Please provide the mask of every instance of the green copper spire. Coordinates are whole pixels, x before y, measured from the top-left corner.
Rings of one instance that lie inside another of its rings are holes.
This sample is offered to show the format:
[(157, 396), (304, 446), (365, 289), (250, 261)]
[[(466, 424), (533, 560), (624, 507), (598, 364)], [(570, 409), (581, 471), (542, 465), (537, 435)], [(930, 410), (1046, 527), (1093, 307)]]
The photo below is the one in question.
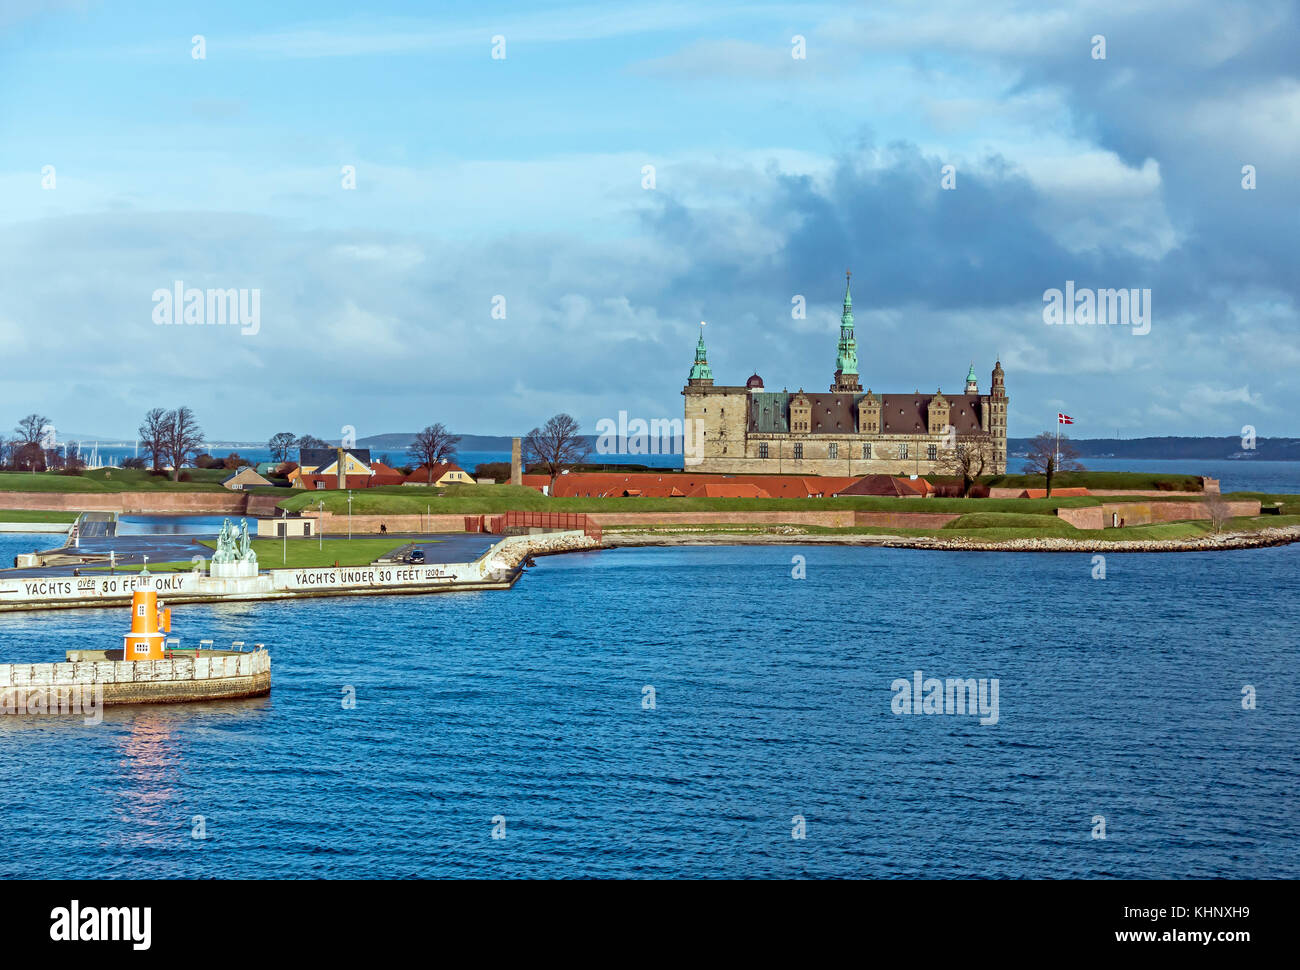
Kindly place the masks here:
[(695, 361), (689, 373), (689, 380), (699, 380), (703, 379), (712, 380), (712, 373), (707, 361), (707, 354), (703, 336), (704, 322), (701, 322), (701, 328), (695, 355)]
[(849, 283), (852, 273), (846, 270), (846, 289), (841, 320), (841, 332), (837, 352), (836, 370), (843, 375), (858, 375), (858, 365), (854, 332), (854, 319), (852, 313), (852, 303)]

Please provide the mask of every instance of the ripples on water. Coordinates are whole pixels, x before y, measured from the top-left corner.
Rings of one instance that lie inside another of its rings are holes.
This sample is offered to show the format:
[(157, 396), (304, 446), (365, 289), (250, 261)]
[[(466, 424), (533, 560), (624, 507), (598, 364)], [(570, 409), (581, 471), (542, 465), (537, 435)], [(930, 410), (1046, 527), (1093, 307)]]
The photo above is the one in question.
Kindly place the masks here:
[[(1295, 835), (1300, 721), (1296, 667), (1300, 546), (1226, 553), (1108, 556), (1108, 580), (1091, 580), (1091, 557), (808, 547), (644, 549), (545, 558), (512, 592), (178, 607), (175, 626), (184, 638), (265, 640), (273, 647), (275, 688), (271, 698), (191, 706), (111, 709), (98, 728), (67, 718), (0, 718), (0, 836), (4, 876), (227, 877), (927, 876), (1300, 877)], [(55, 660), (67, 646), (109, 643), (122, 633), (126, 611), (0, 615), (0, 652), (5, 660)], [(901, 716), (890, 713), (891, 681), (920, 669), (933, 676), (1000, 678), (1000, 723), (988, 727), (967, 716)], [(1242, 685), (1258, 688), (1258, 710), (1241, 710)], [(807, 556), (807, 580), (791, 579), (791, 556)], [(1108, 840), (1090, 839), (1093, 815), (1106, 816)], [(791, 839), (792, 816), (807, 818), (807, 840)], [(657, 710), (642, 710), (642, 686), (656, 688)], [(506, 817), (507, 839), (490, 838), (495, 815)], [(356, 710), (341, 709), (343, 687), (356, 687)], [(206, 841), (190, 838), (196, 815), (205, 817)]]

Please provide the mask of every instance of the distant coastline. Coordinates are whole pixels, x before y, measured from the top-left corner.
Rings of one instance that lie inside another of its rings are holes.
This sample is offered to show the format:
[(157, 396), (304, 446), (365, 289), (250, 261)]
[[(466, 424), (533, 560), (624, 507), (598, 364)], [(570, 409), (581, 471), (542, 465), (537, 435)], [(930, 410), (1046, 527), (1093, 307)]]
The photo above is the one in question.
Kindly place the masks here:
[[(1244, 448), (1240, 436), (1212, 437), (1161, 436), (1130, 438), (1070, 438), (1082, 459), (1282, 461), (1300, 461), (1300, 438), (1285, 437), (1257, 438), (1253, 448)], [(638, 457), (680, 455), (680, 444), (667, 439), (660, 441), (636, 439), (637, 451), (632, 451), (627, 440), (618, 441), (620, 454), (609, 455), (610, 462), (634, 462)], [(377, 453), (401, 453), (410, 448), (415, 432), (377, 434), (358, 438), (355, 445)], [(468, 453), (492, 453), (510, 456), (511, 436), (462, 434), (457, 450)], [(266, 447), (265, 441), (212, 439), (205, 445), (212, 452), (234, 450), (258, 456)], [(84, 448), (98, 445), (102, 449), (134, 449), (133, 440), (93, 435), (63, 435), (69, 440), (82, 442)], [(1023, 458), (1032, 439), (1024, 437), (1008, 437), (1009, 458)], [(586, 435), (594, 457), (597, 453), (597, 435)], [(327, 444), (338, 445), (337, 439)]]

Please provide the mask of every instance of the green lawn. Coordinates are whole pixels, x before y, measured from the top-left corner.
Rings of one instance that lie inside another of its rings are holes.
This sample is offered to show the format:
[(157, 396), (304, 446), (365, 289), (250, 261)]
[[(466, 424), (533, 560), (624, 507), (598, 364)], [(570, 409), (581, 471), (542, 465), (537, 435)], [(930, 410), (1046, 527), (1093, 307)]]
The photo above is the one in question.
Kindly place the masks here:
[(41, 510), (4, 510), (0, 509), (0, 522), (22, 523), (29, 522), (45, 523), (49, 522), (70, 524), (77, 519), (78, 513), (74, 512)]
[[(1099, 471), (1077, 472), (1062, 472), (1053, 476), (1053, 488), (1084, 487), (1102, 489), (1116, 489), (1190, 491), (1200, 491), (1199, 475), (1146, 472)], [(1045, 477), (1040, 475), (1006, 474), (997, 476), (982, 476), (979, 483), (992, 487), (1011, 488), (1046, 488)], [(931, 480), (936, 480), (936, 476), (925, 476)]]
[(120, 469), (98, 469), (78, 475), (64, 475), (52, 472), (36, 473), (14, 472), (0, 472), (0, 491), (38, 492), (113, 492), (147, 490), (172, 491), (222, 491), (220, 482), (231, 474), (228, 470), (186, 468), (181, 471), (190, 476), (191, 481), (173, 483), (168, 476), (153, 476), (146, 470)]
[[(1168, 496), (1144, 497), (1075, 497), (1042, 499), (908, 498), (865, 496), (815, 499), (675, 498), (626, 497), (606, 498), (549, 498), (528, 487), (503, 485), (451, 485), (436, 489), (408, 486), (396, 486), (353, 491), (353, 514), (423, 514), (427, 511), (445, 514), (494, 514), (510, 510), (573, 512), (758, 511), (805, 511), (847, 509), (886, 511), (947, 512), (1017, 512), (1046, 515), (1059, 507), (1095, 506), (1105, 501), (1188, 501), (1188, 493), (1170, 492)], [(294, 511), (310, 510), (323, 501), (326, 510), (340, 515), (348, 512), (346, 492), (299, 490), (280, 502), (278, 507)], [(1288, 496), (1294, 503), (1300, 496)]]
[(1021, 531), (1034, 535), (1075, 536), (1080, 531), (1068, 522), (1054, 515), (1007, 512), (971, 512), (963, 515), (942, 527), (941, 531), (978, 532), (982, 530)]
[[(259, 567), (264, 569), (322, 567), (334, 565), (336, 561), (342, 566), (354, 566), (367, 565), (406, 543), (404, 539), (366, 537), (353, 539), (327, 538), (253, 539), (251, 545), (258, 559)], [(200, 544), (215, 549), (215, 540), (200, 540)], [(283, 557), (287, 546), (287, 558)]]

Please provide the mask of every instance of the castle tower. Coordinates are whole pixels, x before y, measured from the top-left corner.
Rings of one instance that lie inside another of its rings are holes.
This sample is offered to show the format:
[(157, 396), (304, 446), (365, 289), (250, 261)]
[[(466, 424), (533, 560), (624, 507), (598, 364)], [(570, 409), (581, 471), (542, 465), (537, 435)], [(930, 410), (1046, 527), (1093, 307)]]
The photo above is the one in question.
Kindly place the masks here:
[(705, 323), (702, 321), (699, 337), (695, 354), (695, 361), (689, 372), (688, 386), (711, 386), (713, 382), (711, 369), (707, 360), (707, 353), (703, 337)]
[(1007, 407), (1008, 403), (1004, 380), (1004, 372), (999, 359), (995, 364), (992, 374), (991, 392), (989, 402), (989, 432), (992, 439), (994, 474), (1005, 474), (1007, 457)]
[(858, 365), (850, 286), (851, 272), (846, 270), (846, 289), (841, 320), (841, 331), (837, 351), (836, 369), (833, 383), (830, 388), (830, 392), (859, 392), (863, 389), (858, 378)]
[(976, 374), (974, 368), (972, 360), (966, 380), (966, 394), (978, 394), (978, 386)]

